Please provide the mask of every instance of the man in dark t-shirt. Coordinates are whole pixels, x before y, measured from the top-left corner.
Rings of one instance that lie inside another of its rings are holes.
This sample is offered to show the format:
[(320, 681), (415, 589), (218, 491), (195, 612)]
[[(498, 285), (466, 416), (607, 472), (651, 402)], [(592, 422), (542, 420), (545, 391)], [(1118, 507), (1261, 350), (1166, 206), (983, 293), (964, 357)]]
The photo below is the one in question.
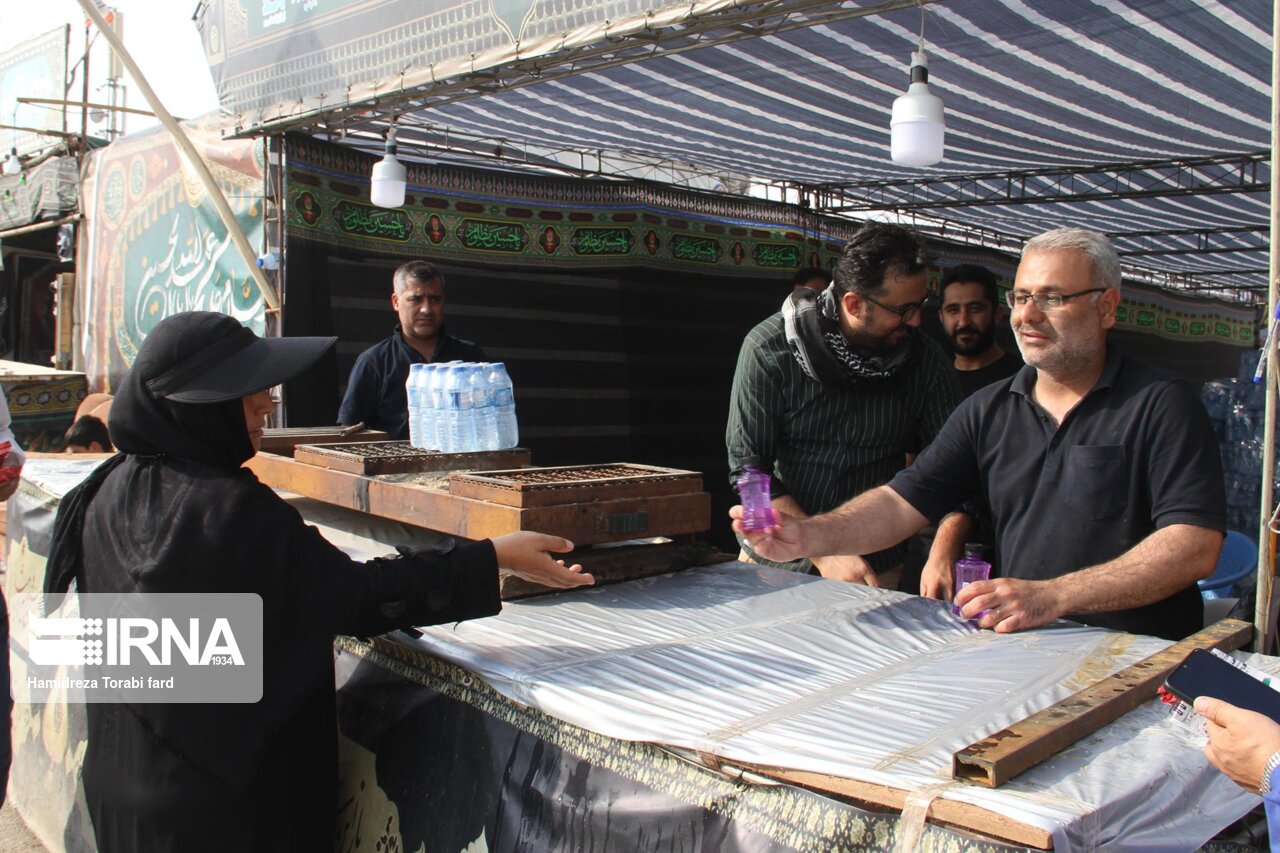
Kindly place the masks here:
[(387, 432), (393, 440), (409, 439), (407, 392), (405, 386), (412, 364), (457, 361), (484, 362), (485, 354), (477, 344), (448, 335), (444, 328), (445, 282), (443, 272), (433, 264), (420, 260), (405, 263), (394, 273), (391, 303), (399, 322), (390, 336), (362, 353), (356, 360), (338, 415), (338, 422), (343, 425), (364, 423), (366, 427)]
[(1006, 352), (996, 340), (996, 330), (1003, 317), (1003, 306), (999, 299), (996, 275), (990, 270), (977, 264), (963, 264), (950, 269), (944, 274), (940, 286), (939, 318), (955, 357), (955, 367), (963, 396), (967, 398), (980, 388), (1016, 373), (1024, 362), (1015, 354)]
[[(990, 505), (996, 528), (994, 563), (1002, 576), (969, 584), (954, 597), (964, 617), (1003, 633), (1039, 627), (1062, 617), (1107, 628), (1177, 639), (1202, 628), (1203, 605), (1195, 582), (1213, 573), (1225, 531), (1225, 498), (1221, 462), (1209, 419), (1195, 390), (1177, 376), (1126, 357), (1105, 338), (1115, 323), (1121, 283), (1118, 255), (1105, 235), (1081, 229), (1056, 229), (1027, 241), (1010, 298), (1012, 328), (1027, 365), (1011, 378), (988, 385), (963, 402), (912, 466), (898, 473), (887, 485), (868, 491), (830, 512), (804, 519), (785, 518), (775, 528), (744, 534), (754, 551), (773, 561), (812, 555), (866, 553), (902, 539), (976, 494)], [(741, 507), (730, 512), (740, 533)]]

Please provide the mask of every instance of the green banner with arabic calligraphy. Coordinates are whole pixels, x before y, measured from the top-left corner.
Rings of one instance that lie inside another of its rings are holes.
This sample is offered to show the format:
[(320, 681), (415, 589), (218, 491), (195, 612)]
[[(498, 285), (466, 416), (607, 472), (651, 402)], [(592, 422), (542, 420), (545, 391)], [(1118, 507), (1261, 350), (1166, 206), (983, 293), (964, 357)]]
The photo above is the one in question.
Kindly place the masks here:
[[(197, 175), (184, 161), (167, 133), (158, 128), (125, 138), (92, 155), (84, 183), (84, 206), (88, 222), (91, 265), (80, 273), (86, 280), (81, 292), (89, 294), (90, 333), (82, 340), (84, 366), (92, 391), (117, 388), (147, 333), (161, 320), (181, 311), (206, 310), (229, 314), (261, 335), (266, 330), (264, 301), (247, 265), (241, 258)], [(216, 123), (201, 120), (184, 123), (184, 128), (206, 161), (251, 245), (262, 245), (263, 158), (261, 142), (222, 140)]]
[(468, 250), (482, 252), (521, 253), (529, 243), (529, 236), (524, 225), (517, 223), (487, 220), (463, 219), (456, 229), (456, 236), (459, 244)]
[(625, 228), (577, 228), (574, 233), (571, 246), (575, 254), (581, 256), (627, 256), (631, 254), (634, 241), (632, 232)]
[(287, 219), (289, 236), (380, 252), (447, 261), (552, 267), (615, 267), (631, 265), (732, 274), (784, 280), (803, 265), (831, 268), (856, 224), (818, 220), (810, 214), (795, 222), (794, 209), (752, 200), (709, 199), (706, 195), (642, 185), (518, 176), (439, 166), (411, 165), (406, 205), (390, 212), (368, 204), (368, 157), (351, 149), (288, 136)]
[(332, 208), (331, 214), (338, 227), (345, 233), (359, 237), (393, 241), (400, 243), (408, 243), (414, 229), (413, 221), (401, 210), (389, 210), (371, 205), (360, 204), (344, 199)]
[(1131, 287), (1124, 290), (1124, 296), (1117, 310), (1117, 328), (1144, 332), (1173, 340), (1212, 341), (1246, 347), (1256, 346), (1257, 326), (1251, 311), (1230, 312), (1216, 303), (1199, 301), (1164, 292), (1140, 290)]

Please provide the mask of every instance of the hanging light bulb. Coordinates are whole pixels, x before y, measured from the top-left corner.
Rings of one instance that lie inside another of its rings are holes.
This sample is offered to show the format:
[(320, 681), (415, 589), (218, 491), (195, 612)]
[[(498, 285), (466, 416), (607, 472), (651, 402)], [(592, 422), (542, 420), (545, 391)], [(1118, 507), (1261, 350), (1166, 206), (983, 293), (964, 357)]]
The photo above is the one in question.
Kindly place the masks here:
[(0, 172), (7, 176), (14, 176), (22, 173), (22, 165), (15, 147), (11, 151), (0, 166)]
[(943, 102), (929, 91), (927, 59), (922, 40), (921, 49), (912, 53), (909, 87), (906, 94), (895, 99), (892, 109), (891, 128), (891, 156), (894, 163), (909, 166), (930, 166), (943, 159), (945, 127)]
[(385, 152), (383, 159), (373, 165), (371, 177), (371, 187), (370, 200), (375, 205), (387, 208), (399, 208), (404, 204), (407, 181), (407, 169), (396, 157), (397, 148), (395, 140), (395, 130), (393, 125), (387, 132)]

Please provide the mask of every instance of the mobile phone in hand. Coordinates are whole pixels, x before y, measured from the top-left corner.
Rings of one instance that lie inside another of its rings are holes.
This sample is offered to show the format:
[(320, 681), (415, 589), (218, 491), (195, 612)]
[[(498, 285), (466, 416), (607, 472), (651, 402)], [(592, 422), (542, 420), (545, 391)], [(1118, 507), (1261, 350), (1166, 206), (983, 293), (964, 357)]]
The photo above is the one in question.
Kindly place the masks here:
[(1201, 695), (1219, 699), (1232, 705), (1262, 714), (1280, 724), (1280, 692), (1207, 651), (1196, 648), (1165, 680), (1165, 688), (1184, 702), (1191, 703)]

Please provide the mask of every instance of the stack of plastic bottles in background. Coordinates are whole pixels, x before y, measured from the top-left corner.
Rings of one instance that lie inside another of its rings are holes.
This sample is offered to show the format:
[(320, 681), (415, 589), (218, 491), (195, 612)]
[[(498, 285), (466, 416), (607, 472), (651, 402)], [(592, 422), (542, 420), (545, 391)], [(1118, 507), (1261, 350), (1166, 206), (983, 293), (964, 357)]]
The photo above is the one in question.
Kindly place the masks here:
[(451, 453), (485, 451), (516, 447), (519, 439), (512, 384), (503, 363), (448, 362), (428, 364), (413, 364), (406, 385), (409, 413), (410, 441), (413, 447)]
[(1252, 382), (1259, 356), (1258, 350), (1249, 350), (1242, 354), (1236, 378), (1206, 382), (1202, 388), (1201, 398), (1213, 424), (1220, 448), (1225, 480), (1227, 507), (1227, 527), (1256, 539), (1259, 513), (1264, 425), (1265, 384)]

